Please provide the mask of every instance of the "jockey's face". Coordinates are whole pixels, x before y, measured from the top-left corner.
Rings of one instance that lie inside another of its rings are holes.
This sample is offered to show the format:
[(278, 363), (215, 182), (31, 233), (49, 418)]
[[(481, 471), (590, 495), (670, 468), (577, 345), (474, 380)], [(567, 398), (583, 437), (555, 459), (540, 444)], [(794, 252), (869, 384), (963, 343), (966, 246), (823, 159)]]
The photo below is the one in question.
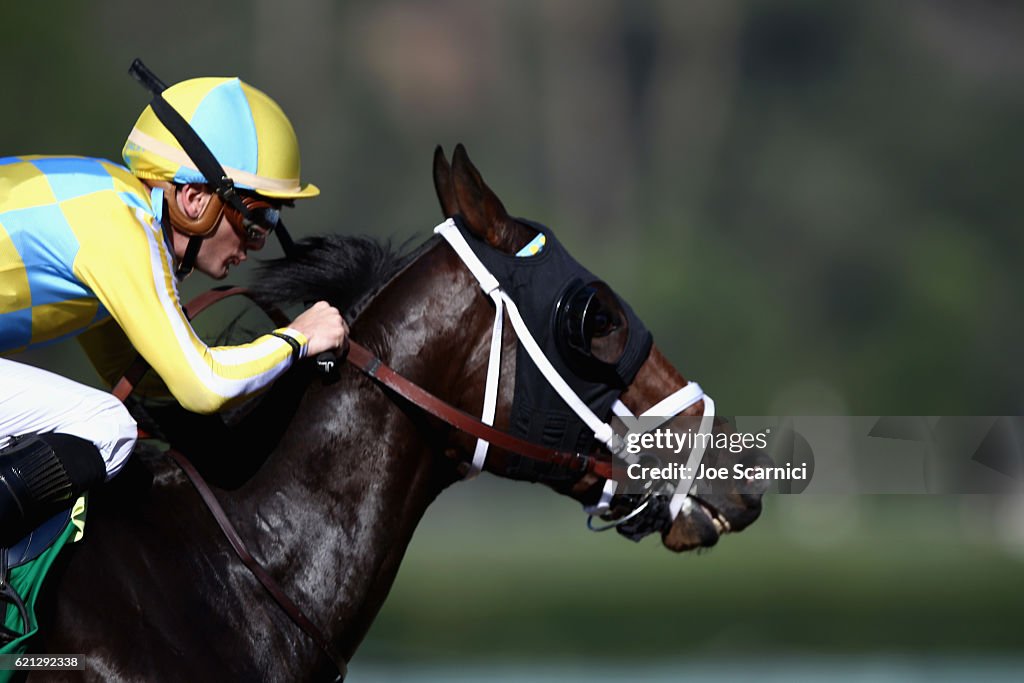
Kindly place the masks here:
[(214, 234), (210, 237), (205, 239), (198, 253), (195, 266), (197, 270), (215, 279), (224, 279), (228, 274), (230, 267), (238, 265), (246, 260), (248, 248), (245, 242), (240, 235), (230, 224), (227, 218), (222, 216), (219, 224)]
[[(232, 266), (238, 265), (246, 260), (248, 250), (262, 248), (263, 240), (255, 242), (244, 238), (243, 234), (234, 229), (225, 212), (221, 217), (215, 231), (211, 236), (204, 239), (194, 265), (195, 269), (215, 279), (224, 279)], [(182, 186), (176, 194), (179, 205), (185, 213), (192, 217), (198, 216), (206, 207), (212, 195), (203, 185), (191, 184)], [(172, 231), (175, 255), (179, 260), (183, 258), (189, 241), (189, 237), (176, 231)]]

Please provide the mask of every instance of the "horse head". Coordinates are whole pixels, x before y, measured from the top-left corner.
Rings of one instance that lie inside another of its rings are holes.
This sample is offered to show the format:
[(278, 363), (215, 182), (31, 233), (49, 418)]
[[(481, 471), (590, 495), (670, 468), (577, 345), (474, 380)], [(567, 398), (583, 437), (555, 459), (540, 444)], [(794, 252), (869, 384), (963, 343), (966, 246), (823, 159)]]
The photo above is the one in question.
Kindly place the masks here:
[[(520, 307), (536, 309), (523, 314), (533, 322), (549, 356), (568, 383), (599, 420), (609, 420), (612, 403), (617, 401), (638, 416), (690, 384), (653, 342), (641, 320), (613, 290), (578, 264), (554, 239), (549, 229), (537, 223), (511, 216), (459, 144), (449, 164), (440, 146), (434, 153), (433, 181), (444, 217), (453, 218), (487, 268), (498, 272), (504, 288), (520, 290)], [(605, 519), (623, 520), (639, 512), (641, 501), (650, 508), (619, 530), (635, 540), (651, 532), (660, 532), (664, 546), (677, 552), (715, 544), (723, 533), (740, 531), (759, 517), (764, 488), (749, 480), (729, 480), (692, 488), (677, 511), (658, 499), (616, 493), (609, 498), (606, 479), (589, 473), (574, 477), (568, 473), (523, 467), (514, 454), (496, 452), (494, 466), (486, 466), (498, 475), (540, 481), (594, 509), (599, 505)], [(494, 423), (499, 427), (553, 447), (582, 451), (594, 446), (594, 436), (541, 381), (534, 360), (505, 325)], [(493, 304), (478, 287), (475, 306), (467, 312), (466, 326), (476, 330), (459, 404), (467, 412), (480, 414), (491, 346), (488, 331), (493, 314)], [(725, 449), (711, 449), (703, 456), (704, 465), (715, 468), (764, 464), (768, 457), (752, 448), (738, 453)], [(480, 449), (475, 440), (456, 433), (451, 446), (467, 461)], [(680, 416), (704, 416), (707, 402), (701, 398), (685, 409)], [(727, 422), (716, 420), (714, 429), (725, 432), (731, 429)], [(549, 261), (543, 267), (534, 262), (543, 258)]]

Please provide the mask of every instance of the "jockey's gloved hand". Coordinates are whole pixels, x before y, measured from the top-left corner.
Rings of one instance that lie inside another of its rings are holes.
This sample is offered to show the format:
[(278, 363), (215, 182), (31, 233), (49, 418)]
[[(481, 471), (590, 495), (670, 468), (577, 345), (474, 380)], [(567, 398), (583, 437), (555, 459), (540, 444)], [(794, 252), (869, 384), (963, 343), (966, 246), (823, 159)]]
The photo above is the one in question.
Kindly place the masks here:
[(106, 474), (105, 464), (98, 450), (91, 442), (69, 434), (49, 433), (22, 437), (0, 450), (0, 546), (6, 547), (12, 545), (55, 514), (71, 506), (76, 498), (91, 487), (104, 481)]
[(298, 331), (307, 337), (308, 341), (307, 356), (316, 356), (325, 351), (342, 351), (348, 334), (348, 326), (339, 310), (325, 301), (320, 301), (315, 303), (292, 321), (288, 326)]

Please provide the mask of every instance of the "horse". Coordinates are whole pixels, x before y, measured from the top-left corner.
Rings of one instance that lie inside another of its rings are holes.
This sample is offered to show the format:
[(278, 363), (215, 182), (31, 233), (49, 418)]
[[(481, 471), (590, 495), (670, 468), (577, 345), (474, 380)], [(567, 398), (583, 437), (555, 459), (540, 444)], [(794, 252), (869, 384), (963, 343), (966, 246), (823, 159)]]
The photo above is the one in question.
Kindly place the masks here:
[[(464, 476), (478, 440), (441, 422), (349, 366), (342, 366), (336, 382), (321, 381), (309, 363), (299, 363), (253, 406), (242, 406), (228, 421), (197, 416), (172, 408), (149, 408), (170, 444), (188, 454), (214, 487), (219, 502), (256, 559), (347, 660), (353, 656), (385, 600), (418, 523), (433, 499)], [(140, 445), (124, 472), (91, 497), (86, 539), (66, 549), (40, 602), (40, 652), (84, 653), (85, 671), (46, 672), (46, 680), (330, 680), (336, 673), (315, 643), (295, 626), (240, 564), (180, 469), (153, 449)], [(330, 236), (300, 240), (298, 254), (271, 262), (254, 288), (253, 297), (282, 304), (325, 298), (352, 317), (351, 335), (401, 374), (462, 411), (481, 414), (495, 307), (454, 251), (436, 236), (410, 251), (364, 238)], [(511, 217), (459, 144), (449, 162), (439, 146), (434, 157), (434, 183), (444, 217), (457, 217), (468, 233), (508, 256), (537, 235), (542, 225)], [(760, 516), (762, 492), (731, 486), (698, 496), (660, 530), (662, 544), (674, 553), (713, 545), (724, 533), (740, 531)], [(606, 480), (592, 473), (505, 467), (515, 455), (494, 447), (484, 470), (543, 484), (588, 506), (599, 502)], [(628, 386), (621, 387), (620, 401), (638, 414), (689, 383), (653, 343)], [(500, 337), (502, 358), (494, 421), (496, 428), (509, 431), (516, 384), (517, 338), (506, 326)], [(761, 458), (763, 454), (710, 451), (704, 461), (716, 465)], [(611, 500), (611, 516), (636, 508), (632, 497), (618, 494)], [(619, 343), (613, 330), (594, 345)], [(702, 415), (703, 401), (685, 410), (686, 415)]]

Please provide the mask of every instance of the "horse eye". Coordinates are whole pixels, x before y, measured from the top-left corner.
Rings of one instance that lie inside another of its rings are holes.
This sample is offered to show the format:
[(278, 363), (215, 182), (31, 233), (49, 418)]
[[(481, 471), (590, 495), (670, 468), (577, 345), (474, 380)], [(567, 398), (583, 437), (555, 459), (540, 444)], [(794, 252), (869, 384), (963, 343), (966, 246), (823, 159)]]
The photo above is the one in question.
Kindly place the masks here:
[(598, 307), (589, 318), (586, 327), (591, 338), (606, 336), (618, 328), (618, 319), (612, 312), (602, 307)]

